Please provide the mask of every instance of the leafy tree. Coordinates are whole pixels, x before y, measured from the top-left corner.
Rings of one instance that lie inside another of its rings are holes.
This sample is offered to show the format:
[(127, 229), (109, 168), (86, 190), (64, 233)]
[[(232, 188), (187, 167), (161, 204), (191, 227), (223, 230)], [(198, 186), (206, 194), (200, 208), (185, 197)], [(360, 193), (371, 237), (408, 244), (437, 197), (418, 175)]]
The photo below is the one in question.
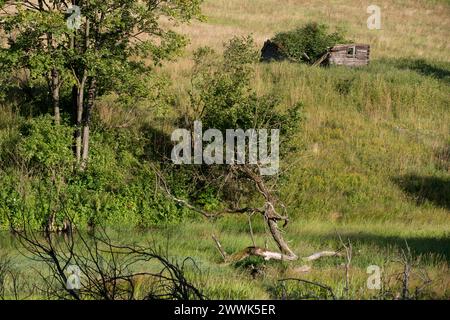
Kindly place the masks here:
[[(249, 129), (278, 129), (280, 133), (280, 156), (285, 156), (292, 151), (292, 137), (298, 128), (300, 120), (300, 104), (289, 106), (283, 106), (278, 96), (274, 93), (262, 96), (257, 95), (251, 85), (254, 75), (254, 67), (258, 57), (252, 37), (243, 38), (235, 37), (227, 43), (222, 57), (209, 48), (199, 49), (195, 55), (195, 64), (192, 81), (191, 104), (196, 111), (191, 120), (192, 127), (194, 120), (202, 120), (203, 130), (218, 129), (225, 137), (227, 129), (241, 129), (245, 132)], [(281, 221), (287, 223), (288, 218), (284, 207), (276, 193), (279, 175), (263, 176), (260, 169), (265, 165), (259, 160), (257, 164), (248, 162), (223, 165), (219, 164), (191, 167), (196, 172), (191, 175), (197, 178), (193, 183), (203, 192), (193, 201), (205, 209), (194, 208), (205, 216), (215, 216), (222, 213), (260, 213), (266, 222), (269, 230), (277, 245), (280, 253), (276, 253), (254, 247), (249, 254), (261, 255), (267, 259), (293, 260), (297, 258), (284, 240), (277, 223)], [(215, 204), (211, 200), (211, 194), (216, 194), (224, 202)], [(262, 200), (258, 196), (262, 197), (263, 206), (255, 206), (254, 203)], [(179, 198), (177, 202), (184, 203)]]
[(2, 71), (9, 74), (2, 77), (4, 88), (11, 85), (11, 74), (19, 72), (19, 77), (29, 76), (25, 85), (32, 88), (42, 80), (47, 83), (54, 111), (55, 123), (60, 124), (60, 89), (68, 75), (65, 71), (65, 62), (67, 58), (64, 43), (67, 31), (67, 27), (64, 18), (65, 3), (59, 1), (0, 1), (0, 7), (3, 14), (0, 24), (0, 30), (6, 38), (6, 46), (0, 50), (0, 64)]
[[(0, 50), (0, 65), (4, 70), (29, 72), (32, 79), (45, 79), (48, 84), (56, 123), (60, 123), (60, 88), (64, 84), (71, 89), (71, 103), (73, 107), (73, 122), (76, 127), (75, 134), (75, 152), (77, 161), (83, 169), (88, 161), (91, 114), (96, 96), (110, 92), (125, 93), (138, 99), (146, 95), (145, 88), (146, 80), (152, 72), (152, 66), (172, 57), (180, 51), (187, 42), (185, 38), (172, 30), (174, 25), (200, 17), (200, 7), (202, 0), (148, 0), (144, 1), (128, 0), (98, 0), (52, 1), (48, 0), (26, 1), (0, 1), (0, 8), (5, 14), (1, 21), (0, 29), (7, 37), (8, 44)], [(68, 9), (75, 5), (80, 9), (81, 17), (79, 28), (68, 28), (66, 21)]]

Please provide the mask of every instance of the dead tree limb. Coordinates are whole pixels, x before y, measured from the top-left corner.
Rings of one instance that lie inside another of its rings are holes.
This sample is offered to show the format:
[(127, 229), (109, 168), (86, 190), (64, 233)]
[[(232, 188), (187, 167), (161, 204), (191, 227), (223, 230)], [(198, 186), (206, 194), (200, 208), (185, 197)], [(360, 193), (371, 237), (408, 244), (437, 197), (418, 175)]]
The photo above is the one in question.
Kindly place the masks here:
[(238, 167), (241, 172), (245, 174), (248, 178), (256, 184), (258, 191), (262, 194), (266, 201), (264, 213), (264, 218), (268, 225), (270, 232), (278, 247), (281, 253), (277, 253), (266, 251), (264, 258), (267, 260), (273, 259), (282, 260), (286, 260), (290, 261), (298, 259), (298, 256), (292, 251), (280, 232), (278, 225), (278, 221), (284, 221), (284, 226), (286, 226), (289, 221), (288, 217), (279, 215), (275, 209), (277, 202), (277, 200), (272, 193), (267, 187), (263, 179), (260, 175), (256, 174), (254, 170), (248, 166), (243, 165)]
[(343, 255), (339, 252), (337, 251), (320, 251), (322, 252), (318, 252), (311, 255), (303, 258), (304, 261), (314, 261), (319, 259), (323, 257), (332, 257), (339, 256)]
[(350, 269), (352, 258), (353, 249), (350, 240), (346, 243), (343, 241), (341, 236), (339, 234), (339, 237), (341, 244), (345, 250), (345, 256), (346, 260), (345, 265), (345, 288), (344, 288), (347, 298), (349, 298), (350, 286)]
[(249, 213), (256, 212), (263, 213), (264, 211), (263, 209), (259, 208), (243, 207), (245, 208), (227, 208), (221, 211), (211, 213), (201, 209), (189, 203), (188, 201), (178, 198), (172, 194), (161, 172), (157, 168), (153, 168), (158, 178), (161, 183), (159, 185), (164, 192), (174, 201), (202, 215), (207, 218), (213, 218), (218, 217), (222, 215), (236, 213), (246, 213), (251, 212)]
[(294, 261), (293, 257), (277, 252), (270, 251), (264, 248), (253, 246), (248, 247), (238, 252), (231, 255), (226, 253), (217, 237), (214, 235), (212, 235), (213, 240), (214, 240), (219, 251), (221, 255), (226, 263), (233, 263), (241, 261), (250, 256), (258, 256), (264, 258), (265, 261), (271, 260)]
[[(176, 202), (202, 215), (207, 218), (214, 218), (225, 214), (240, 213), (247, 213), (252, 214), (256, 212), (261, 214), (264, 218), (267, 224), (269, 231), (277, 246), (280, 252), (271, 251), (266, 248), (262, 248), (255, 245), (252, 234), (253, 247), (252, 245), (234, 254), (230, 255), (225, 252), (218, 239), (215, 235), (212, 236), (217, 248), (225, 262), (236, 262), (244, 259), (249, 256), (259, 256), (267, 260), (295, 261), (299, 258), (290, 248), (288, 244), (284, 239), (278, 225), (278, 221), (284, 221), (283, 228), (288, 224), (289, 218), (285, 215), (281, 215), (276, 211), (277, 199), (273, 194), (264, 181), (261, 175), (257, 174), (255, 170), (259, 170), (258, 166), (252, 167), (245, 165), (239, 166), (232, 166), (230, 171), (236, 174), (240, 173), (255, 184), (258, 191), (265, 199), (265, 206), (261, 208), (243, 207), (245, 208), (230, 208), (217, 212), (208, 212), (197, 207), (191, 204), (187, 201), (176, 197), (172, 194), (162, 174), (157, 168), (153, 168), (160, 182), (161, 189), (171, 198)], [(343, 256), (339, 251), (322, 251), (303, 258), (304, 261), (313, 261), (325, 257)]]

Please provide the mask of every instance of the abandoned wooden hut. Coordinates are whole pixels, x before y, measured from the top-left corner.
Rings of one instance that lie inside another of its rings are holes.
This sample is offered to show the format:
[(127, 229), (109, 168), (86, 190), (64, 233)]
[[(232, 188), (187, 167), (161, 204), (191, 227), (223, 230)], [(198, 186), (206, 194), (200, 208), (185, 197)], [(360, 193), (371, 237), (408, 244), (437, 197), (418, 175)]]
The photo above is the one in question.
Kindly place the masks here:
[(366, 44), (340, 44), (336, 45), (330, 49), (326, 58), (324, 62), (330, 65), (343, 65), (353, 67), (361, 66), (365, 66), (369, 64), (370, 56), (370, 45)]
[[(304, 52), (304, 60), (315, 66), (322, 65), (343, 65), (351, 67), (365, 66), (368, 65), (370, 58), (370, 45), (366, 44), (338, 44), (328, 49), (320, 58), (315, 61), (311, 61), (309, 57)], [(276, 61), (288, 60), (295, 61), (295, 60), (288, 56), (280, 45), (270, 40), (267, 40), (264, 45), (261, 51), (261, 61), (265, 61), (267, 62), (275, 60)]]
[(261, 51), (261, 61), (265, 61), (268, 62), (273, 60), (278, 61), (287, 60), (288, 56), (284, 53), (282, 47), (278, 44), (270, 40), (267, 40), (264, 44), (264, 45)]

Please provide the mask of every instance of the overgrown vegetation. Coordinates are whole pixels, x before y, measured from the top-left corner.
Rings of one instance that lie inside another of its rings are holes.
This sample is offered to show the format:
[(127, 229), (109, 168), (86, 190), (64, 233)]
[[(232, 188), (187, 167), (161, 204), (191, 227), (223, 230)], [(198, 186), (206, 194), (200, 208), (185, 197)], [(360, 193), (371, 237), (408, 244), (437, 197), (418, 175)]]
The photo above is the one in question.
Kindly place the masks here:
[(345, 39), (342, 31), (336, 31), (329, 34), (328, 25), (312, 22), (291, 31), (277, 33), (271, 40), (276, 43), (285, 55), (295, 61), (311, 64), (318, 60), (322, 55), (326, 53), (328, 49), (339, 43), (349, 43), (350, 41)]

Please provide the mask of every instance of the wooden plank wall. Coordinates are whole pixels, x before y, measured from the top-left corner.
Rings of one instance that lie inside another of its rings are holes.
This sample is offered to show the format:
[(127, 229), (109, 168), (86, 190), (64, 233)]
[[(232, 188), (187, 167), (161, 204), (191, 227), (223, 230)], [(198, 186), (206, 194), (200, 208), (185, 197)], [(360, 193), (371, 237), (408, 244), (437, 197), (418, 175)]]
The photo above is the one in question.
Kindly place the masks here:
[[(331, 48), (329, 57), (328, 62), (330, 65), (334, 65), (359, 66), (364, 66), (369, 64), (370, 58), (370, 46), (363, 44), (353, 44), (349, 45), (338, 45), (332, 48)], [(349, 56), (347, 52), (350, 47), (356, 47), (356, 52), (354, 56)]]

